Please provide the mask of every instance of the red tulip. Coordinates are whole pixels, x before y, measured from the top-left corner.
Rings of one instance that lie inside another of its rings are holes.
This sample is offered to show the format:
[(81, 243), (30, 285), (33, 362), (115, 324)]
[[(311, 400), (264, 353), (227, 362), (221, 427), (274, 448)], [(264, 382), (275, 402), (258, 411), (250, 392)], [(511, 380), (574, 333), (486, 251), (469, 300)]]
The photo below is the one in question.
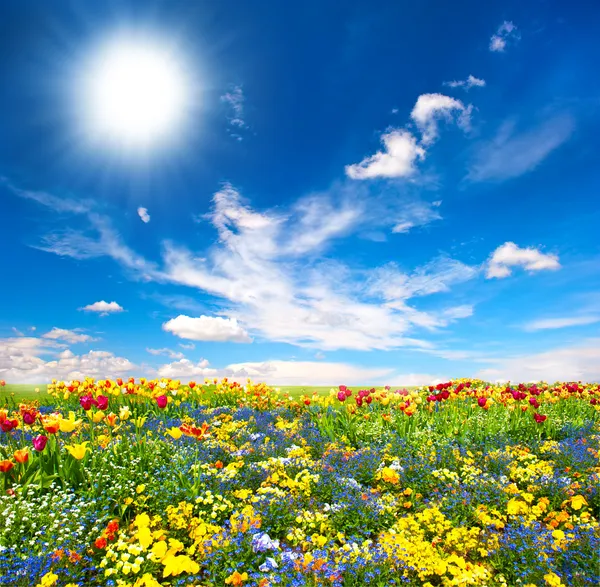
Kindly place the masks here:
[(346, 395), (343, 391), (339, 391), (337, 394), (337, 397), (340, 402), (344, 402), (346, 399)]
[(103, 395), (99, 395), (96, 399), (98, 409), (104, 411), (108, 406), (108, 397)]
[(155, 400), (157, 404), (160, 409), (164, 409), (167, 405), (168, 401), (168, 397), (166, 395), (156, 396)]
[(32, 439), (34, 448), (36, 451), (41, 452), (44, 450), (48, 441), (48, 437), (44, 435), (40, 435)]
[(85, 411), (87, 411), (91, 409), (92, 405), (98, 405), (98, 401), (94, 399), (91, 394), (87, 394), (89, 395), (82, 396), (80, 399), (80, 404)]
[(373, 399), (370, 395), (366, 397), (365, 400), (368, 403), (366, 404), (370, 404), (372, 401)]
[(363, 401), (362, 397), (358, 396), (355, 399), (355, 401), (358, 407), (361, 407), (363, 403)]
[(478, 405), (482, 408), (485, 408), (487, 401), (488, 400), (484, 397), (479, 397), (477, 401)]
[(195, 385), (196, 387), (196, 382), (192, 381), (187, 385), (189, 385), (190, 389), (194, 389)]
[(539, 424), (543, 423), (547, 418), (547, 416), (542, 414), (534, 413), (534, 417), (535, 421)]
[(0, 461), (0, 472), (5, 473), (9, 471), (14, 467), (14, 463), (11, 462), (13, 461), (7, 460), (4, 460)]
[(23, 415), (23, 420), (24, 424), (28, 425), (32, 425), (35, 421), (36, 417), (36, 415), (31, 413), (32, 412), (25, 412)]
[(304, 402), (305, 405), (308, 406), (312, 403), (311, 402), (309, 399), (305, 399)]

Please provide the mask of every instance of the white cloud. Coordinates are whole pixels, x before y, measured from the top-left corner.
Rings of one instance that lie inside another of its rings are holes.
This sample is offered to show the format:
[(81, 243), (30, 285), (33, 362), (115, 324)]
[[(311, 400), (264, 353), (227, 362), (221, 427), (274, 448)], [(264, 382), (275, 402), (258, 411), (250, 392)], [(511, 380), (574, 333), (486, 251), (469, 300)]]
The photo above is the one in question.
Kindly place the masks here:
[(245, 343), (253, 342), (244, 328), (238, 323), (236, 318), (211, 317), (203, 315), (197, 318), (182, 315), (179, 316), (163, 324), (163, 330), (170, 332), (181, 338), (199, 341), (232, 342)]
[(466, 80), (456, 80), (448, 82), (444, 82), (444, 86), (445, 85), (449, 87), (454, 88), (460, 87), (467, 91), (474, 87), (484, 87), (486, 84), (485, 80), (476, 77), (470, 74)]
[(179, 343), (179, 346), (187, 350), (191, 350), (195, 349), (195, 344), (193, 343), (185, 344), (187, 343)]
[(239, 130), (247, 128), (244, 118), (244, 106), (245, 98), (242, 87), (238, 85), (239, 86), (233, 86), (232, 89), (220, 97), (221, 101), (229, 106), (230, 110), (228, 117), (229, 124), (232, 129), (231, 136), (240, 142), (243, 137), (239, 134)]
[[(81, 355), (76, 355), (71, 351), (66, 349), (59, 352), (56, 350), (59, 345), (52, 340), (29, 337), (23, 338), (0, 339), (0, 378), (10, 382), (19, 383), (47, 383), (53, 378), (69, 381), (76, 379), (82, 380), (86, 377), (102, 378), (107, 377), (116, 377), (129, 372), (134, 369), (135, 365), (126, 359), (105, 351), (93, 350)], [(44, 360), (41, 355), (50, 354), (55, 356), (50, 360)]]
[(121, 307), (116, 301), (108, 302), (102, 300), (86, 306), (79, 309), (83, 311), (90, 312), (99, 313), (100, 316), (107, 316), (108, 314), (115, 313), (123, 312), (125, 308)]
[(513, 357), (500, 358), (494, 359), (495, 367), (481, 370), (475, 376), (486, 380), (535, 381), (545, 381), (549, 382), (562, 381), (582, 381), (591, 382), (600, 381), (600, 338), (586, 339), (574, 345), (556, 348), (548, 351)]
[(365, 158), (359, 163), (346, 166), (346, 175), (352, 179), (371, 179), (379, 177), (391, 178), (400, 177), (406, 177), (412, 175), (416, 170), (415, 164), (417, 160), (422, 160), (425, 156), (425, 150), (417, 144), (417, 140), (409, 131), (397, 129), (380, 136), (385, 149)]
[(439, 212), (439, 206), (442, 202), (433, 202), (431, 205), (423, 202), (415, 202), (406, 205), (403, 210), (399, 213), (396, 219), (396, 223), (392, 229), (392, 233), (407, 233), (412, 229), (419, 226), (424, 226), (436, 220), (440, 220), (442, 217)]
[(600, 316), (596, 315), (586, 315), (582, 316), (576, 316), (555, 318), (551, 318), (536, 320), (525, 324), (524, 329), (528, 331), (533, 331), (565, 328), (575, 326), (582, 326), (594, 324), (600, 322)]
[(187, 359), (182, 359), (178, 361), (163, 365), (157, 369), (158, 377), (172, 378), (176, 379), (194, 377), (212, 377), (218, 375), (218, 370), (209, 367), (209, 362), (205, 359), (201, 359), (197, 364)]
[(520, 36), (515, 25), (509, 21), (504, 21), (498, 28), (496, 33), (490, 39), (489, 49), (493, 52), (504, 52), (509, 41), (515, 41), (519, 40)]
[(481, 144), (471, 164), (467, 179), (478, 181), (495, 180), (499, 181), (517, 177), (536, 168), (547, 156), (567, 140), (571, 135), (575, 126), (571, 116), (565, 114), (555, 116), (535, 127), (519, 134), (515, 133), (515, 123), (511, 121), (504, 123), (499, 130), (495, 138), (490, 141)]
[(438, 138), (438, 121), (445, 120), (449, 122), (454, 120), (454, 113), (458, 114), (456, 121), (459, 127), (467, 131), (470, 127), (470, 117), (472, 109), (472, 105), (466, 106), (459, 100), (437, 93), (420, 95), (411, 113), (411, 117), (417, 125), (422, 134), (422, 144), (427, 145), (431, 144)]
[(89, 342), (97, 340), (88, 335), (72, 330), (53, 327), (52, 330), (41, 336), (44, 338), (55, 340), (63, 340), (71, 344)]
[(145, 223), (151, 222), (150, 221), (150, 216), (147, 209), (143, 207), (138, 207), (137, 212), (141, 220)]
[(308, 386), (331, 385), (367, 385), (392, 373), (394, 369), (386, 368), (373, 368), (361, 367), (344, 363), (326, 362), (272, 360), (263, 362), (250, 362), (228, 365), (224, 371), (231, 377), (240, 380), (248, 378), (258, 381), (264, 381), (272, 385), (304, 385)]
[(183, 359), (185, 355), (181, 352), (174, 351), (170, 349), (166, 348), (156, 349), (150, 348), (146, 348), (147, 352), (155, 356), (161, 355), (165, 355), (172, 359)]
[(526, 248), (521, 248), (512, 242), (507, 242), (496, 249), (492, 254), (488, 262), (486, 274), (486, 278), (504, 278), (510, 276), (512, 272), (511, 268), (516, 267), (522, 267), (526, 270), (532, 272), (544, 270), (556, 270), (561, 267), (557, 255), (543, 253), (534, 247)]

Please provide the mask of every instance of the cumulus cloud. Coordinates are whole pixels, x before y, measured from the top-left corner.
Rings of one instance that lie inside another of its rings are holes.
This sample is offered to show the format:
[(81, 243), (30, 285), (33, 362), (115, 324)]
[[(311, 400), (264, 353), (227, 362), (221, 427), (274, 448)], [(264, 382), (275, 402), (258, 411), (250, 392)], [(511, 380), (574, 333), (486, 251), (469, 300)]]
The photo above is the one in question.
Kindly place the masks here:
[(558, 256), (553, 254), (546, 254), (533, 247), (525, 248), (521, 248), (512, 242), (507, 242), (497, 248), (492, 254), (487, 265), (486, 276), (488, 279), (493, 278), (504, 278), (510, 276), (514, 267), (521, 267), (530, 272), (535, 272), (545, 270), (556, 270), (561, 267)]
[(121, 307), (116, 301), (108, 302), (103, 300), (88, 305), (79, 309), (86, 312), (92, 312), (97, 313), (101, 316), (106, 316), (112, 313), (116, 313), (123, 312), (125, 308)]
[(443, 85), (453, 88), (462, 88), (467, 91), (474, 87), (484, 87), (486, 84), (485, 80), (476, 77), (470, 74), (466, 80), (457, 80), (446, 82), (445, 81)]
[(253, 342), (244, 328), (239, 324), (235, 318), (210, 317), (205, 315), (195, 318), (183, 315), (179, 316), (163, 324), (163, 330), (170, 332), (181, 338), (199, 341), (230, 342), (245, 343)]
[(150, 216), (147, 209), (143, 207), (138, 207), (137, 212), (141, 220), (145, 223), (151, 222), (150, 221)]
[(498, 28), (496, 33), (490, 39), (489, 50), (493, 52), (504, 52), (508, 43), (519, 40), (520, 36), (515, 25), (510, 21), (504, 21)]
[(535, 320), (525, 324), (524, 329), (528, 331), (534, 331), (566, 328), (576, 326), (584, 326), (594, 324), (600, 322), (600, 315), (584, 315), (582, 316), (576, 316), (564, 317), (550, 318)]
[(62, 340), (71, 344), (89, 342), (97, 340), (88, 335), (76, 331), (54, 327), (52, 330), (42, 335), (43, 338), (55, 340)]
[(600, 382), (600, 338), (583, 340), (573, 345), (560, 347), (537, 353), (508, 357), (495, 358), (493, 367), (483, 369), (474, 376), (487, 380), (516, 381), (545, 381), (549, 382), (562, 381), (575, 381)]
[(213, 377), (218, 374), (218, 370), (209, 367), (209, 362), (205, 359), (201, 359), (197, 364), (185, 358), (178, 361), (163, 365), (158, 368), (157, 372), (160, 377), (179, 379), (179, 378), (202, 377)]
[(409, 131), (398, 129), (382, 135), (381, 139), (384, 149), (364, 159), (359, 163), (346, 166), (346, 175), (352, 179), (371, 179), (379, 177), (391, 178), (398, 177), (406, 177), (411, 175), (416, 171), (415, 162), (425, 158), (425, 150), (417, 144), (416, 139)]
[[(68, 349), (60, 350), (58, 343), (50, 339), (25, 337), (23, 338), (0, 339), (0, 378), (15, 383), (46, 383), (54, 378), (69, 381), (76, 379), (81, 380), (86, 377), (102, 378), (107, 377), (113, 378), (130, 372), (137, 367), (126, 358), (116, 356), (110, 352), (98, 350), (93, 350), (78, 356)], [(42, 358), (46, 355), (53, 355), (48, 359)]]
[(514, 121), (505, 122), (500, 128), (494, 139), (480, 144), (471, 163), (467, 179), (474, 181), (500, 181), (520, 176), (534, 169), (555, 150), (568, 140), (574, 130), (575, 126), (573, 119), (570, 115), (562, 114), (553, 117), (535, 127), (519, 133), (515, 132), (515, 125)]
[(459, 100), (437, 93), (420, 95), (411, 113), (411, 117), (418, 127), (422, 134), (422, 143), (425, 145), (431, 145), (438, 137), (438, 125), (441, 120), (449, 122), (455, 120), (455, 114), (458, 126), (464, 130), (470, 129), (470, 118), (472, 110), (472, 105), (466, 106)]

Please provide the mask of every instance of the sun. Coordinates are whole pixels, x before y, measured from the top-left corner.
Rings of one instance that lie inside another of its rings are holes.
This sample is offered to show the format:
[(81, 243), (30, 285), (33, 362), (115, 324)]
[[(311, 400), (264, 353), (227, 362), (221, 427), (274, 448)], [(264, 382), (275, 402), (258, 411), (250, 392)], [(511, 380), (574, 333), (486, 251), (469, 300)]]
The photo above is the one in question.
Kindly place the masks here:
[(101, 47), (87, 64), (84, 79), (84, 117), (88, 133), (94, 141), (100, 140), (122, 148), (143, 149), (158, 145), (172, 137), (181, 127), (190, 103), (189, 85), (182, 61), (176, 53), (165, 46), (145, 40), (116, 39)]

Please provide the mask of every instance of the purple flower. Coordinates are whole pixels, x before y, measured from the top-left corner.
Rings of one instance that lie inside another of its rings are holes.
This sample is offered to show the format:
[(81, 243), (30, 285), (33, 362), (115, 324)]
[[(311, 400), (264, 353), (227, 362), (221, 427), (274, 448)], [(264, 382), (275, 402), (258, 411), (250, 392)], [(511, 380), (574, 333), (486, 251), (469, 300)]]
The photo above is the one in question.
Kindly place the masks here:
[(252, 541), (252, 545), (254, 552), (263, 552), (269, 550), (279, 550), (279, 540), (272, 540), (267, 533), (258, 533), (253, 536)]
[(48, 439), (48, 437), (44, 435), (40, 435), (32, 439), (33, 445), (35, 450), (39, 452), (41, 452), (45, 449)]

